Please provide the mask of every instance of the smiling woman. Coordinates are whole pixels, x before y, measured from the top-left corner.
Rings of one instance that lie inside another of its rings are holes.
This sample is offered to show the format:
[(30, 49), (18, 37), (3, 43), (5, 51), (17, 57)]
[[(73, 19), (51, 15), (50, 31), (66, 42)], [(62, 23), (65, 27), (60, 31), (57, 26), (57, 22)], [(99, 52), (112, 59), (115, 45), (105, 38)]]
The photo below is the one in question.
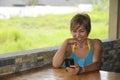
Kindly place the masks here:
[(65, 40), (53, 58), (53, 67), (56, 68), (60, 68), (64, 61), (64, 58), (69, 58), (73, 59), (75, 64), (70, 65), (65, 67), (68, 72), (75, 75), (78, 74), (79, 74), (92, 71), (99, 70), (100, 66), (101, 59), (101, 55), (102, 45), (101, 40), (97, 39), (94, 39), (88, 38), (89, 34), (91, 30), (91, 22), (90, 18), (88, 14), (80, 13), (79, 13), (74, 16), (73, 17), (71, 20), (70, 26), (70, 30), (72, 35), (72, 38), (69, 38), (65, 39)]

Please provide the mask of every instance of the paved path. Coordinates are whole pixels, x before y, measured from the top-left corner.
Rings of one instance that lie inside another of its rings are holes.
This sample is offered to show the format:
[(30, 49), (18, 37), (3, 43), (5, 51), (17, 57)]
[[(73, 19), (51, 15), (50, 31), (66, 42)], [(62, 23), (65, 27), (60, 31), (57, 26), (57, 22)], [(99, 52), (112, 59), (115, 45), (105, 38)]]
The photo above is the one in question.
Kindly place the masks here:
[(86, 5), (82, 4), (77, 7), (76, 7), (68, 6), (70, 7), (66, 6), (59, 6), (61, 7), (57, 6), (33, 6), (19, 7), (0, 7), (0, 18), (9, 18), (15, 16), (22, 16), (20, 17), (25, 16), (30, 16), (35, 17), (39, 15), (52, 14), (63, 14), (70, 13), (78, 11), (84, 12), (82, 11), (92, 11), (92, 5)]

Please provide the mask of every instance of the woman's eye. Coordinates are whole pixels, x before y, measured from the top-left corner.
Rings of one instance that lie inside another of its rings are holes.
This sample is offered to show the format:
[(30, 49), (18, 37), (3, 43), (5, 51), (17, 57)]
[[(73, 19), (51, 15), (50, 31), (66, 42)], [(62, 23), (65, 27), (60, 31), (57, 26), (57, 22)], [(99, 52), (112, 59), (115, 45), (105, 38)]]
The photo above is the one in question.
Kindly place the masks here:
[(71, 31), (75, 33), (77, 31)]
[(80, 30), (79, 32), (84, 32), (84, 30)]

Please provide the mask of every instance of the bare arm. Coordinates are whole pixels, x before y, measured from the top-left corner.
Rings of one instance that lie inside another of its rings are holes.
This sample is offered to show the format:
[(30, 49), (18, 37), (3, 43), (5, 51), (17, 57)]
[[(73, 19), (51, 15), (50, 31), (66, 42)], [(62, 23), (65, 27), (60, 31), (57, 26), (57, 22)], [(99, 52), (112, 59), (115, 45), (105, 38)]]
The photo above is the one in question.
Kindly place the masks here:
[(73, 44), (77, 42), (74, 38), (68, 38), (70, 39), (66, 39), (61, 46), (54, 56), (53, 59), (52, 63), (53, 67), (58, 68), (60, 67), (63, 62), (64, 58), (67, 52), (69, 55), (71, 50), (69, 44)]
[(94, 71), (99, 69), (100, 68), (101, 60), (101, 55), (102, 45), (101, 41), (97, 39), (97, 40), (94, 41), (93, 46), (93, 63), (84, 67), (85, 72)]
[(65, 40), (59, 49), (56, 53), (53, 58), (53, 62), (52, 63), (53, 67), (57, 68), (60, 67), (64, 59), (65, 54), (67, 46), (67, 39), (66, 42)]
[[(69, 68), (69, 72), (73, 74), (77, 74), (87, 72), (98, 70), (99, 70), (101, 62), (101, 54), (102, 46), (101, 48), (102, 44), (101, 41), (97, 39), (97, 40), (94, 41), (93, 45), (92, 49), (93, 47), (93, 59), (92, 64), (86, 65), (88, 66), (81, 67), (75, 66), (77, 65), (71, 66), (75, 68), (73, 69), (74, 68)], [(78, 68), (79, 68), (79, 69), (78, 70)]]

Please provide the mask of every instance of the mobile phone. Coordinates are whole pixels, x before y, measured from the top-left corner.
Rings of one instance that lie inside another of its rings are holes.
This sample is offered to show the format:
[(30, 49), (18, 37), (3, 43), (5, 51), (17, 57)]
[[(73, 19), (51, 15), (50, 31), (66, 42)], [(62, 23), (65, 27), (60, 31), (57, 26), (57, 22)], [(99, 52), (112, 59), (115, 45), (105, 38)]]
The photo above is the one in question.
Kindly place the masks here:
[(70, 67), (70, 65), (74, 65), (74, 60), (71, 58), (67, 58), (63, 61), (65, 61), (65, 67)]

